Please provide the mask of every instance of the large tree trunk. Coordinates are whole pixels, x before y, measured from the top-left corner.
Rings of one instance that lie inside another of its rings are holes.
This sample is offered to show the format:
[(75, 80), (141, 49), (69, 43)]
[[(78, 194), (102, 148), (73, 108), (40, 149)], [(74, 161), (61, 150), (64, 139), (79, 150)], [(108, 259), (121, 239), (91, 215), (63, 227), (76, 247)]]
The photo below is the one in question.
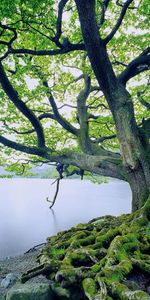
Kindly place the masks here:
[(147, 156), (147, 149), (144, 149), (134, 115), (134, 110), (130, 95), (129, 94), (124, 87), (118, 84), (118, 90), (116, 89), (115, 96), (111, 103), (113, 102), (113, 106), (111, 108), (112, 113), (115, 121), (117, 134), (120, 144), (120, 148), (124, 166), (126, 170), (128, 179), (132, 192), (132, 211), (136, 210), (144, 204), (147, 199), (150, 192), (150, 169), (149, 160)]
[(143, 171), (141, 167), (139, 167), (138, 170), (134, 171), (130, 171), (129, 177), (129, 182), (132, 192), (132, 211), (134, 211), (143, 206), (147, 199), (149, 194), (149, 190), (145, 181), (145, 177), (143, 173)]
[(128, 92), (115, 75), (107, 53), (106, 48), (99, 34), (95, 16), (95, 0), (75, 0), (77, 7), (83, 36), (86, 48), (94, 73), (107, 101), (115, 121), (117, 136), (120, 144), (120, 148), (124, 166), (126, 170), (129, 184), (130, 184), (133, 196), (132, 206), (132, 210), (136, 210), (144, 204), (150, 193), (150, 165), (149, 160), (147, 157), (147, 149), (144, 149), (136, 123), (134, 115), (134, 110), (131, 98)]

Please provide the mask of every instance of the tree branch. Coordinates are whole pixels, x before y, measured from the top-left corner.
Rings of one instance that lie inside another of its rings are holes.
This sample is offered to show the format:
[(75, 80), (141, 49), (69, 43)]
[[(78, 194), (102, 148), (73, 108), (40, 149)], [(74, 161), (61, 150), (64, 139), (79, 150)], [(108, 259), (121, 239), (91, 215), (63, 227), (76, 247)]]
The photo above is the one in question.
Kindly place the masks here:
[(48, 88), (48, 94), (50, 94), (49, 101), (51, 105), (54, 115), (56, 121), (65, 129), (69, 132), (76, 136), (78, 136), (79, 132), (79, 130), (77, 129), (69, 123), (66, 119), (61, 116), (58, 110), (56, 103), (52, 94), (49, 89), (48, 83), (45, 81), (44, 80), (43, 85)]
[(61, 36), (62, 32), (62, 19), (63, 11), (65, 6), (68, 1), (69, 0), (62, 0), (59, 2), (58, 9), (58, 14), (56, 28), (56, 33), (54, 37), (53, 36), (52, 40), (57, 43), (59, 40)]
[[(36, 129), (27, 130), (22, 132), (17, 130), (14, 128), (10, 128), (7, 123), (6, 120), (1, 121), (3, 122), (4, 126), (15, 133), (19, 135), (23, 135), (30, 134), (36, 131), (34, 130)], [(38, 120), (43, 120), (41, 119), (49, 118), (55, 120), (56, 120), (56, 119), (53, 114), (48, 113), (45, 113), (41, 114), (39, 117), (38, 115)]]
[(101, 17), (99, 23), (99, 27), (101, 27), (105, 21), (105, 14), (110, 1), (111, 0), (104, 0), (102, 3), (100, 0), (101, 10), (102, 10), (101, 13)]
[[(94, 103), (90, 104), (89, 103), (88, 108), (93, 109), (99, 109), (97, 108), (102, 107), (108, 110), (109, 109), (105, 104), (101, 103), (97, 105), (94, 106), (93, 104)], [(94, 100), (94, 102), (95, 102), (95, 101)]]
[(144, 147), (147, 148), (147, 153), (149, 157), (150, 150), (149, 152), (150, 148), (149, 140), (150, 138), (150, 118), (146, 119), (143, 118), (142, 122), (139, 126), (138, 129), (139, 127), (139, 131), (142, 139), (144, 143)]
[(95, 91), (100, 92), (98, 91), (102, 91), (100, 87), (98, 86), (91, 86), (90, 90), (90, 94), (91, 93)]
[(125, 70), (120, 74), (118, 78), (123, 85), (126, 85), (127, 81), (140, 73), (144, 71), (149, 69), (150, 65), (150, 55), (148, 55), (150, 52), (150, 47), (149, 47), (143, 51), (139, 56), (129, 63)]
[(120, 15), (116, 23), (116, 24), (112, 30), (104, 40), (104, 44), (106, 45), (113, 37), (118, 30), (121, 25), (127, 10), (129, 6), (133, 1), (134, 0), (127, 0), (124, 4), (121, 11)]
[[(140, 0), (138, 5), (136, 6), (130, 6), (129, 9), (134, 10), (134, 9), (138, 9), (142, 1), (143, 0)], [(123, 7), (123, 4), (120, 3), (119, 0), (117, 0), (116, 3), (118, 6)]]
[(150, 103), (149, 103), (143, 99), (140, 99), (140, 103), (144, 106), (149, 110), (150, 110)]
[[(87, 0), (75, 0), (78, 12), (83, 37), (88, 56), (92, 67), (93, 71), (94, 72), (99, 85), (103, 92), (106, 99), (110, 99), (109, 104), (112, 106), (111, 88), (117, 86), (117, 79), (114, 72), (107, 53), (106, 48), (103, 41), (100, 36), (99, 32), (96, 18), (95, 13), (95, 1)], [(111, 80), (111, 85), (110, 83)]]
[(52, 201), (48, 199), (50, 198), (47, 197), (46, 200), (51, 203), (50, 207), (49, 207), (51, 210), (54, 205), (56, 201), (59, 190), (60, 180), (62, 179), (58, 178), (56, 182), (57, 182), (56, 185), (56, 189), (54, 197)]
[(78, 107), (74, 105), (70, 105), (66, 103), (62, 104), (59, 108), (58, 106), (58, 110), (62, 109), (64, 107), (69, 107), (75, 109)]
[(99, 156), (93, 155), (89, 155), (76, 152), (67, 152), (62, 155), (54, 154), (55, 155), (50, 154), (55, 151), (52, 149), (46, 148), (46, 147), (41, 149), (39, 148), (22, 145), (22, 144), (14, 142), (2, 136), (0, 136), (0, 143), (4, 145), (17, 151), (21, 151), (21, 152), (33, 155), (39, 156), (46, 159), (50, 162), (54, 162), (59, 163), (66, 165), (72, 165), (84, 170), (98, 174), (103, 176), (107, 176), (117, 178), (123, 180), (127, 180), (125, 171), (121, 160), (119, 154), (118, 157), (98, 155)]
[(35, 56), (49, 56), (61, 54), (65, 54), (76, 50), (85, 50), (85, 48), (84, 44), (73, 44), (69, 42), (68, 44), (64, 46), (60, 49), (44, 50), (35, 50), (22, 48), (20, 49), (15, 49), (11, 47), (8, 50), (1, 58), (0, 60), (4, 59), (5, 58), (10, 54), (27, 54)]
[(0, 44), (3, 44), (8, 46), (9, 48), (11, 46), (13, 42), (17, 39), (17, 33), (16, 29), (9, 26), (5, 25), (0, 22), (0, 27), (4, 29), (4, 33), (6, 29), (7, 30), (14, 32), (13, 33), (13, 35), (9, 42), (0, 41)]
[(95, 119), (95, 120), (99, 118), (100, 116), (101, 115), (97, 115), (97, 116), (90, 113), (89, 115), (88, 113), (88, 120), (91, 119)]
[(27, 21), (23, 21), (23, 23), (27, 25), (29, 27), (34, 31), (38, 33), (49, 40), (51, 40), (53, 39), (49, 36), (48, 36), (42, 32), (38, 29), (34, 27), (29, 23)]
[(90, 93), (91, 85), (91, 81), (90, 77), (86, 74), (84, 74), (84, 82), (85, 86), (83, 90), (81, 90), (77, 98), (78, 121), (79, 121), (80, 126), (80, 130), (79, 141), (82, 151), (86, 153), (92, 153), (91, 144), (88, 131), (89, 131), (88, 124), (88, 119), (86, 102), (88, 97)]
[(6, 120), (1, 121), (3, 122), (3, 126), (9, 130), (17, 134), (22, 135), (30, 134), (36, 131), (34, 130), (36, 129), (33, 129), (21, 132), (17, 130), (14, 128), (9, 127), (6, 121)]
[(3, 145), (15, 150), (20, 151), (25, 153), (39, 156), (43, 156), (45, 152), (43, 148), (42, 149), (34, 147), (32, 147), (20, 144), (21, 143), (17, 143), (6, 138), (2, 136), (0, 136), (0, 143), (3, 144)]
[(94, 141), (94, 142), (101, 143), (106, 140), (112, 139), (116, 138), (116, 134), (109, 136), (104, 136), (99, 138)]
[(9, 98), (14, 104), (19, 111), (28, 119), (34, 128), (36, 132), (38, 141), (38, 146), (40, 147), (44, 147), (45, 145), (45, 141), (43, 129), (38, 119), (35, 115), (26, 105), (19, 97), (18, 94), (11, 84), (7, 76), (1, 63), (0, 61), (0, 82), (3, 89)]
[[(139, 102), (145, 107), (149, 110), (150, 110), (150, 103), (149, 103), (142, 98), (142, 94), (145, 92), (143, 91), (139, 92), (138, 91), (137, 95)], [(149, 84), (148, 83), (148, 85), (149, 85)]]
[(38, 117), (39, 120), (46, 119), (44, 118), (49, 118), (55, 120), (57, 119), (55, 118), (54, 114), (48, 113), (44, 113), (39, 116)]

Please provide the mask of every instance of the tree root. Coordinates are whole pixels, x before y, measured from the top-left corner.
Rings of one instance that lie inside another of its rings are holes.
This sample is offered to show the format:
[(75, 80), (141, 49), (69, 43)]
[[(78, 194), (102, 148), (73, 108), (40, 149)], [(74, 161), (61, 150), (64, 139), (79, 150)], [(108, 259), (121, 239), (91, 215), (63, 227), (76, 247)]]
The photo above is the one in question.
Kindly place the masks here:
[[(121, 300), (146, 300), (150, 299), (150, 257), (149, 253), (150, 245), (150, 241), (149, 202), (144, 207), (137, 211), (129, 215), (124, 215), (117, 217), (107, 216), (92, 220), (87, 224), (80, 224), (76, 227), (58, 234), (48, 239), (49, 244), (44, 247), (39, 256), (40, 265), (38, 269), (34, 269), (23, 275), (22, 280), (24, 282), (33, 276), (43, 274), (53, 282), (53, 289), (58, 298), (62, 294), (64, 299), (74, 299), (73, 294), (75, 290), (78, 290), (78, 295), (75, 299), (104, 300), (116, 299)], [(139, 283), (138, 275), (143, 282)]]
[(108, 282), (108, 286), (114, 299), (133, 300), (149, 300), (150, 298), (147, 293), (144, 292), (139, 290), (133, 291), (132, 292), (129, 288), (122, 284), (117, 282), (110, 282), (112, 281)]
[(59, 263), (57, 266), (53, 264), (54, 265), (48, 265), (40, 264), (40, 265), (34, 268), (33, 268), (22, 275), (21, 280), (22, 283), (24, 283), (30, 279), (37, 276), (43, 274), (41, 275), (46, 275), (50, 273), (55, 271), (56, 272), (58, 268)]

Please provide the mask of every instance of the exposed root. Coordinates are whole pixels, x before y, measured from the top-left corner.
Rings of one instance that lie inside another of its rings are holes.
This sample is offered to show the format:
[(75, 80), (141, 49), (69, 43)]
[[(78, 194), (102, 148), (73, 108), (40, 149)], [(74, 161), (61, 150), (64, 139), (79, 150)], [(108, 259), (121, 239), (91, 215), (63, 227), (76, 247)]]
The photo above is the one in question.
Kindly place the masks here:
[(39, 265), (39, 266), (32, 269), (23, 274), (21, 278), (21, 282), (24, 283), (28, 280), (32, 278), (42, 274), (43, 275), (47, 275), (52, 272), (57, 270), (59, 265), (59, 263), (56, 267), (56, 265), (51, 266), (53, 265), (46, 265), (43, 264)]
[(149, 219), (150, 207), (149, 200), (143, 208), (133, 214), (116, 217), (108, 216), (103, 217), (93, 220), (87, 224), (81, 224), (69, 230), (59, 233), (55, 236), (48, 239), (49, 244), (45, 246), (39, 257), (39, 261), (41, 265), (38, 270), (31, 270), (28, 274), (24, 274), (22, 278), (24, 282), (33, 276), (40, 273), (44, 274), (51, 280), (54, 293), (58, 299), (73, 299), (108, 300), (112, 299), (125, 300), (146, 300), (150, 299), (150, 251), (150, 224)]
[(149, 300), (150, 298), (147, 293), (144, 292), (139, 290), (133, 291), (130, 290), (127, 286), (122, 284), (118, 282), (113, 282), (109, 281), (108, 284), (108, 289), (110, 290), (111, 294), (113, 297), (113, 299), (134, 300)]

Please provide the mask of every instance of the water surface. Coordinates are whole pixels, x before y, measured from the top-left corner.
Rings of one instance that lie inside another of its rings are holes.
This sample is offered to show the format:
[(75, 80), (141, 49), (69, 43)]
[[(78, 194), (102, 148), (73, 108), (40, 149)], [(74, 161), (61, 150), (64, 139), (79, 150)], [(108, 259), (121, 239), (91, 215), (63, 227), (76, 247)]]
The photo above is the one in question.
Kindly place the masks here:
[(76, 224), (89, 221), (90, 219), (107, 214), (117, 215), (130, 212), (131, 208), (131, 194), (128, 184), (124, 182), (116, 180), (106, 184), (97, 185), (88, 181), (72, 180), (62, 180), (60, 184), (60, 191), (52, 212), (49, 208), (49, 204), (46, 200), (47, 195), (52, 201), (55, 191), (55, 186), (50, 183), (54, 180), (44, 179), (0, 179), (0, 258), (18, 255), (23, 253), (33, 246), (45, 241), (47, 237), (55, 234), (61, 230), (67, 229)]

